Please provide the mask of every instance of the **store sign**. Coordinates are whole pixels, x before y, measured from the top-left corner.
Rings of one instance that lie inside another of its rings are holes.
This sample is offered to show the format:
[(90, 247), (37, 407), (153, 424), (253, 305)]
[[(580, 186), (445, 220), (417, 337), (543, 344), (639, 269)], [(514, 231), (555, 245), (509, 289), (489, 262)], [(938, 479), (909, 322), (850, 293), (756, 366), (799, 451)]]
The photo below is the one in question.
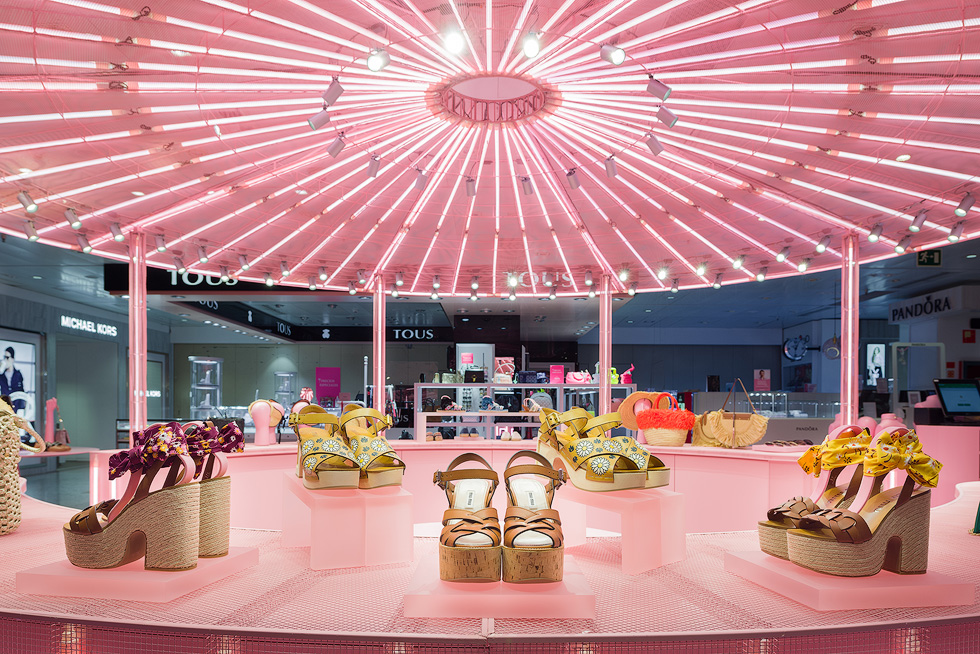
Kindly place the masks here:
[[(260, 292), (268, 293), (271, 289), (281, 293), (283, 289), (272, 288), (260, 283), (240, 281), (232, 278), (222, 282), (219, 276), (212, 276), (191, 272), (180, 274), (173, 270), (148, 267), (146, 271), (147, 294), (182, 294), (205, 293), (211, 295), (225, 293)], [(104, 289), (109, 293), (124, 294), (129, 292), (128, 264), (120, 263), (104, 263)]]
[(337, 398), (340, 393), (341, 385), (341, 368), (337, 367), (321, 367), (317, 366), (315, 370), (316, 390), (316, 398)]
[(149, 398), (158, 398), (162, 397), (162, 394), (160, 390), (147, 390), (146, 393), (146, 397)]
[(889, 319), (890, 323), (905, 322), (928, 319), (962, 309), (963, 304), (962, 297), (962, 286), (907, 300), (889, 305)]
[(79, 331), (110, 338), (114, 338), (118, 336), (118, 327), (115, 325), (95, 321), (68, 315), (60, 315), (60, 326), (69, 331)]

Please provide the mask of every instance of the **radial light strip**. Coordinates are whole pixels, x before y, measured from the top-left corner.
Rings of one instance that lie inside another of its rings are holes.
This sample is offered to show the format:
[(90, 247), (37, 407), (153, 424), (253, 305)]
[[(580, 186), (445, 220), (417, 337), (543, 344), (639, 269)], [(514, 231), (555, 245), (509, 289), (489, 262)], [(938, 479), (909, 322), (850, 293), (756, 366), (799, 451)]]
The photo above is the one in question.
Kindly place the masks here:
[(530, 249), (528, 240), (523, 205), (522, 195), (518, 189), (518, 176), (514, 166), (514, 162), (512, 150), (508, 134), (508, 130), (504, 129), (499, 133), (502, 135), (510, 171), (510, 175), (514, 201), (514, 206), (517, 211), (517, 216), (520, 228), (523, 243), (528, 276), (531, 282), (532, 293), (537, 294), (536, 282), (531, 261)]
[[(462, 263), (464, 259), (472, 222), (473, 215), (476, 204), (476, 197), (475, 195), (469, 199), (469, 205), (463, 231), (462, 240), (459, 249), (453, 279), (451, 292), (454, 296), (457, 292), (458, 282)], [(482, 150), (479, 158), (477, 162), (475, 182), (478, 188), (482, 177), (483, 162), (485, 162), (490, 140), (490, 126), (485, 124), (480, 139), (483, 144)], [(488, 7), (493, 3), (487, 2)], [(464, 172), (468, 172), (464, 168)]]

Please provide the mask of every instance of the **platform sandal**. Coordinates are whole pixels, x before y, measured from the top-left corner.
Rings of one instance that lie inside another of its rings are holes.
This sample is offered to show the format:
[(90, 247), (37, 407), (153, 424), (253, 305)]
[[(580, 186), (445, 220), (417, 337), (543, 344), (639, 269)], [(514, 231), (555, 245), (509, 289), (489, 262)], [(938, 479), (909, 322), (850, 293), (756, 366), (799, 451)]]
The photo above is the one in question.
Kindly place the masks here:
[(353, 453), (360, 470), (358, 486), (363, 489), (401, 484), (404, 475), (405, 465), (391, 447), (383, 432), (392, 425), (392, 418), (372, 408), (362, 408), (356, 405), (349, 405), (340, 416), (340, 433)]
[[(784, 559), (789, 559), (787, 548), (787, 530), (799, 527), (800, 520), (807, 515), (823, 509), (848, 509), (857, 494), (861, 484), (863, 469), (863, 459), (872, 438), (868, 431), (856, 426), (845, 426), (836, 429), (827, 436), (823, 443), (810, 447), (799, 459), (800, 466), (806, 473), (819, 477), (822, 471), (829, 471), (824, 488), (815, 499), (799, 496), (789, 499), (779, 506), (770, 509), (767, 513), (767, 520), (758, 522), (759, 547), (766, 553)], [(845, 468), (857, 464), (846, 487), (837, 485), (838, 478)]]
[[(582, 408), (575, 407), (562, 413), (546, 408), (539, 413), (541, 424), (537, 441), (537, 451), (555, 467), (562, 467), (575, 487), (590, 491), (607, 491), (645, 488), (647, 483), (647, 470), (649, 455), (630, 437), (606, 438), (605, 434), (586, 436), (585, 429), (592, 417)], [(595, 433), (599, 431), (598, 426), (594, 425)], [(567, 428), (563, 431), (558, 430), (562, 426)]]
[[(670, 469), (657, 457), (648, 452), (631, 436), (616, 437), (616, 440), (622, 444), (623, 452), (636, 463), (641, 472), (645, 470), (645, 477), (642, 488), (654, 488), (666, 486), (670, 481)], [(607, 432), (622, 426), (621, 413), (613, 412), (588, 419), (581, 431), (585, 438), (610, 438)], [(645, 464), (641, 463), (641, 459), (645, 459)]]
[[(508, 506), (505, 514), (502, 553), (502, 580), (511, 583), (556, 582), (563, 579), (563, 536), (559, 514), (552, 506), (555, 491), (566, 479), (563, 469), (554, 469), (546, 458), (536, 452), (525, 450), (514, 454), (508, 462), (504, 477), (508, 501)], [(531, 459), (534, 463), (514, 464), (518, 459)]]
[[(787, 531), (787, 549), (791, 561), (806, 568), (835, 576), (856, 577), (873, 575), (884, 569), (901, 574), (921, 574), (926, 572), (928, 561), (931, 488), (936, 487), (942, 464), (923, 452), (914, 432), (903, 428), (890, 432), (881, 432), (870, 444), (863, 460), (864, 480), (861, 491), (852, 504), (856, 509), (824, 509), (802, 517), (799, 528)], [(883, 491), (882, 486), (887, 473), (901, 469), (907, 472), (903, 485)]]
[[(471, 453), (465, 453), (458, 456), (451, 462), (446, 471), (436, 471), (432, 481), (446, 492), (449, 508), (444, 512), (440, 537), (439, 556), (440, 579), (447, 581), (472, 582), (492, 582), (500, 580), (501, 568), (501, 532), (497, 511), (491, 505), (491, 500), (498, 483), (498, 475), (481, 456)], [(483, 468), (459, 468), (466, 462), (478, 463)]]
[(294, 430), (298, 438), (297, 475), (301, 477), (306, 488), (313, 489), (338, 488), (357, 488), (360, 473), (354, 454), (340, 435), (338, 418), (317, 405), (304, 406), (298, 413), (289, 414), (289, 424)]
[[(63, 528), (66, 550), (69, 561), (78, 567), (99, 569), (116, 567), (144, 558), (144, 568), (148, 570), (187, 570), (196, 567), (199, 549), (200, 505), (200, 485), (192, 482), (194, 467), (182, 429), (177, 422), (152, 426), (134, 436), (134, 448), (111, 455), (109, 462), (109, 479), (115, 479), (129, 473), (128, 485), (121, 499), (106, 501), (77, 513)], [(173, 484), (151, 492), (150, 487), (157, 474), (166, 466), (182, 467)]]

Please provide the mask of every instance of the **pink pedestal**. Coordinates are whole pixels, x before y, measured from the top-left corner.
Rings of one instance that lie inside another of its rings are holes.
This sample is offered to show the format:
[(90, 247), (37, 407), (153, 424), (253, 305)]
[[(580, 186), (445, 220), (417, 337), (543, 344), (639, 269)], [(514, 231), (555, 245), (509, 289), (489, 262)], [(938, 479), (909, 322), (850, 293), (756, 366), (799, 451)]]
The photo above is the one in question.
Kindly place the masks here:
[(144, 570), (143, 559), (116, 568), (95, 570), (76, 567), (65, 560), (15, 573), (16, 591), (25, 594), (124, 600), (146, 602), (165, 603), (214, 583), (258, 563), (258, 548), (231, 547), (228, 556), (213, 558), (200, 558), (195, 569), (177, 572), (153, 571)]
[(394, 486), (363, 490), (359, 489), (309, 490), (292, 471), (282, 473), (283, 485), (283, 547), (310, 547), (310, 568), (315, 570), (357, 567), (410, 562), (413, 558), (412, 495), (399, 486)]
[(567, 484), (555, 493), (555, 504), (560, 513), (566, 548), (584, 544), (588, 508), (616, 514), (619, 519), (618, 530), (622, 535), (622, 571), (626, 574), (639, 574), (663, 565), (684, 560), (686, 553), (684, 522), (684, 495), (663, 489), (630, 490), (605, 492), (588, 492)]
[(726, 552), (724, 564), (727, 571), (818, 611), (970, 605), (974, 603), (974, 583), (962, 583), (953, 577), (933, 572), (920, 575), (901, 575), (885, 571), (871, 577), (853, 578), (837, 577), (808, 570), (785, 560), (770, 556), (760, 551)]
[(26, 492), (27, 484), (27, 479), (23, 477), (19, 477), (20, 492), (22, 493), (22, 494)]
[[(915, 425), (915, 429), (924, 452), (943, 463), (939, 485), (931, 491), (931, 505), (936, 506), (952, 501), (955, 497), (956, 484), (980, 480), (980, 426)], [(903, 474), (899, 480), (905, 480)]]
[(587, 581), (570, 556), (564, 558), (563, 581), (555, 583), (536, 583), (528, 584), (448, 582), (440, 580), (437, 557), (431, 555), (420, 562), (404, 599), (404, 617), (431, 618), (479, 618), (594, 619), (596, 606), (595, 596)]

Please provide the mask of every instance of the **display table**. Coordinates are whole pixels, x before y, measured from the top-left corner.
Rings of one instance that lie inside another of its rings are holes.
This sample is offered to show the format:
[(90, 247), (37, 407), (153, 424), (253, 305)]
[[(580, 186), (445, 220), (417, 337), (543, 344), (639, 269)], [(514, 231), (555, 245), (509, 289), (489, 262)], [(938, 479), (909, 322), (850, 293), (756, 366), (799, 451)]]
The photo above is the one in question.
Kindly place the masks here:
[(38, 453), (21, 450), (20, 469), (21, 476), (27, 476), (56, 471), (58, 459), (63, 457), (80, 456), (87, 456), (100, 451), (96, 448), (82, 447), (74, 447), (67, 451), (46, 451)]
[(943, 464), (939, 486), (931, 491), (931, 501), (933, 506), (944, 504), (954, 499), (957, 484), (980, 480), (980, 425), (966, 426), (916, 425), (915, 430), (924, 451)]

